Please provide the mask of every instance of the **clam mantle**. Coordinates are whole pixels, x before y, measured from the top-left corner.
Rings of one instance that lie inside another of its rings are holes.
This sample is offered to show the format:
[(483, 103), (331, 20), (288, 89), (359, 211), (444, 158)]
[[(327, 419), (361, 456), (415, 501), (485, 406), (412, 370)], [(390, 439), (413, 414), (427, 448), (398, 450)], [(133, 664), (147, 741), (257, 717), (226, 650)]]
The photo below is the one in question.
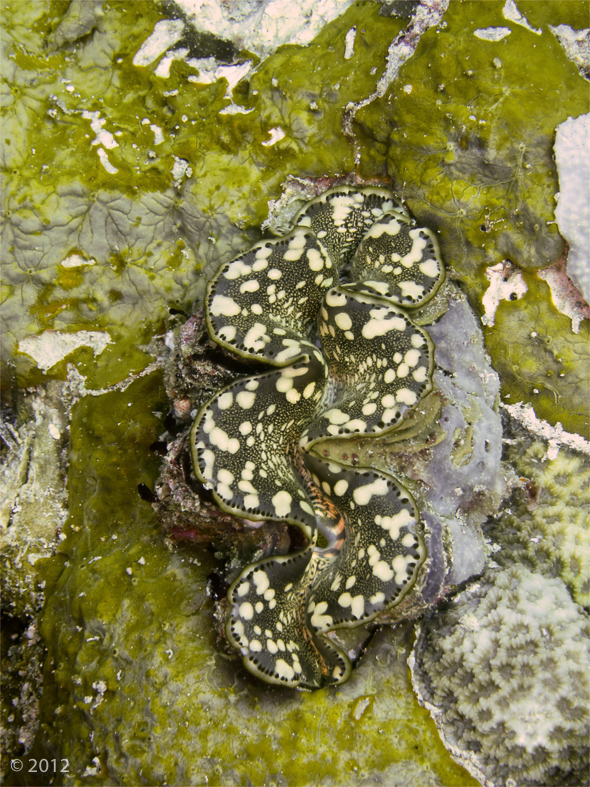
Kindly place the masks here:
[(269, 371), (237, 380), (220, 391), (200, 410), (191, 432), (194, 471), (224, 511), (254, 520), (283, 520), (300, 528), (308, 544), (297, 552), (260, 561), (244, 569), (229, 589), (228, 639), (242, 654), (246, 667), (264, 680), (289, 686), (313, 688), (345, 681), (351, 672), (351, 658), (330, 632), (340, 628), (359, 626), (400, 602), (414, 585), (426, 555), (417, 508), (409, 492), (392, 475), (367, 467), (352, 467), (324, 459), (319, 448), (325, 438), (380, 435), (399, 426), (406, 411), (432, 388), (433, 345), (427, 332), (414, 324), (404, 309), (415, 309), (432, 298), (445, 276), (434, 234), (417, 226), (387, 189), (341, 187), (330, 189), (302, 209), (289, 236), (261, 242), (236, 259), (222, 266), (207, 290), (206, 322), (212, 340), (234, 355), (271, 366)]

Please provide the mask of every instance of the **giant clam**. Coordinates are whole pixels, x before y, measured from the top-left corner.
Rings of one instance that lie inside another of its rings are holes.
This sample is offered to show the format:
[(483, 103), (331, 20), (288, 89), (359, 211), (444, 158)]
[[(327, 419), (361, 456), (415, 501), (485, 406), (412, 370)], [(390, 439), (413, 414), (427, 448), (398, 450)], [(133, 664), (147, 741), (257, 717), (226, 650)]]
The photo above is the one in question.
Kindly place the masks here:
[(323, 457), (322, 440), (349, 440), (360, 435), (377, 437), (400, 427), (407, 412), (432, 388), (433, 346), (427, 331), (414, 323), (407, 312), (421, 307), (434, 296), (445, 276), (435, 237), (430, 230), (418, 227), (388, 189), (344, 186), (328, 190), (305, 206), (294, 220), (294, 229), (284, 237), (264, 241), (222, 266), (208, 287), (205, 306), (208, 331), (213, 341), (235, 356), (267, 365), (267, 371), (239, 379), (221, 389), (200, 410), (192, 427), (191, 443), (194, 471), (224, 511), (251, 520), (283, 520), (301, 529), (307, 544), (295, 553), (267, 558), (244, 568), (229, 590), (228, 639), (242, 655), (246, 668), (266, 681), (293, 687), (316, 688), (345, 681), (350, 674), (353, 658), (333, 632), (365, 624), (401, 602), (415, 583), (427, 555), (419, 514), (410, 492), (393, 475), (371, 467), (346, 465)]

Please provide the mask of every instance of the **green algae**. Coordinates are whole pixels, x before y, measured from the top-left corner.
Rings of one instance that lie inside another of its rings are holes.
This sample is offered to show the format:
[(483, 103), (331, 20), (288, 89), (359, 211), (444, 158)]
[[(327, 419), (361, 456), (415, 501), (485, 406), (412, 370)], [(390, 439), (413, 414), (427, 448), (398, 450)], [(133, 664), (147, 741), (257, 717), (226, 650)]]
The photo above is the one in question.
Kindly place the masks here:
[[(353, 5), (338, 19), (324, 28), (308, 47), (283, 47), (263, 64), (251, 81), (251, 91), (257, 90), (260, 98), (258, 106), (270, 125), (283, 127), (288, 137), (274, 146), (277, 151), (289, 151), (291, 171), (314, 177), (343, 174), (354, 169), (354, 152), (342, 129), (343, 112), (348, 105), (362, 100), (373, 92), (380, 74), (374, 65), (385, 62), (389, 46), (403, 27), (402, 19), (379, 17), (379, 5), (362, 2)], [(349, 59), (344, 59), (346, 33), (355, 26), (357, 31), (354, 41), (354, 51)], [(276, 190), (281, 181), (275, 179), (272, 185)], [(272, 196), (279, 196), (278, 189)]]
[[(235, 89), (233, 99), (246, 114), (222, 114), (232, 101), (224, 78), (211, 85), (188, 82), (197, 72), (185, 63), (173, 62), (168, 79), (156, 75), (155, 66), (135, 67), (132, 57), (162, 15), (155, 5), (106, 3), (92, 21), (93, 31), (78, 40), (80, 8), (64, 20), (65, 4), (6, 4), (7, 28), (20, 34), (6, 61), (11, 98), (3, 108), (7, 185), (7, 254), (15, 256), (3, 282), (4, 339), (10, 354), (24, 336), (47, 330), (107, 330), (116, 344), (99, 357), (93, 385), (100, 387), (116, 380), (100, 371), (111, 355), (129, 356), (128, 327), (140, 345), (163, 327), (168, 305), (188, 311), (217, 265), (255, 240), (270, 197), (276, 197), (287, 175), (332, 176), (354, 169), (353, 150), (341, 127), (344, 110), (373, 92), (388, 48), (404, 21), (380, 16), (374, 3), (358, 2), (322, 31), (308, 47), (283, 46)], [(365, 176), (391, 177), (419, 220), (439, 230), (444, 254), (480, 312), (488, 283), (484, 270), (507, 257), (526, 270), (545, 267), (559, 258), (565, 248), (553, 222), (553, 195), (558, 189), (552, 156), (553, 128), (569, 114), (578, 114), (588, 107), (586, 84), (550, 32), (538, 35), (503, 18), (502, 3), (452, 3), (441, 26), (426, 33), (389, 93), (358, 113), (356, 129), (362, 152), (360, 170)], [(494, 362), (506, 370), (504, 389), (512, 401), (533, 401), (542, 417), (575, 431), (587, 429), (574, 396), (575, 377), (557, 377), (554, 399), (532, 399), (531, 390), (542, 389), (551, 370), (536, 356), (538, 371), (523, 383), (495, 349), (510, 342), (500, 319), (487, 339)], [(89, 113), (96, 113), (117, 144), (106, 152), (116, 174), (106, 171), (97, 154), (97, 140)], [(584, 4), (545, 3), (543, 23), (577, 22)], [(13, 359), (22, 385), (45, 379), (25, 356)], [(510, 36), (498, 42), (476, 40), (472, 31), (492, 25), (510, 28)], [(73, 248), (95, 264), (65, 271), (62, 263)], [(344, 59), (344, 37), (354, 25), (357, 29), (352, 58)], [(172, 167), (180, 158), (193, 174), (174, 181)], [(77, 362), (82, 374), (88, 369), (88, 353), (80, 352), (67, 362)], [(268, 146), (272, 128), (282, 128), (286, 137)], [(66, 361), (47, 374), (64, 378)], [(41, 250), (30, 251), (33, 238), (45, 238)], [(152, 125), (160, 129), (163, 141), (156, 145)], [(561, 331), (563, 321), (555, 318), (551, 333)], [(545, 311), (554, 315), (545, 289)], [(24, 33), (25, 20), (35, 23)], [(139, 354), (130, 368), (138, 370)]]
[[(419, 221), (438, 229), (443, 257), (468, 294), (473, 307), (483, 315), (482, 300), (488, 286), (486, 269), (507, 259), (527, 272), (545, 268), (560, 260), (566, 248), (554, 222), (554, 195), (559, 189), (552, 150), (556, 125), (589, 110), (588, 86), (549, 31), (540, 35), (503, 18), (503, 2), (452, 2), (442, 24), (424, 33), (414, 56), (405, 63), (389, 93), (357, 114), (359, 133), (365, 136), (361, 164), (368, 174), (381, 174), (384, 154), (395, 188), (403, 195)], [(560, 347), (570, 341), (575, 345), (561, 370), (535, 342), (527, 347), (528, 360), (521, 357), (525, 327), (533, 331), (537, 308), (530, 299), (502, 309), (514, 319), (499, 319), (485, 337), (494, 365), (500, 372), (508, 402), (531, 401), (540, 417), (588, 436), (588, 407), (578, 387), (589, 366), (587, 343), (571, 335), (566, 320), (553, 309), (549, 289), (535, 286), (545, 330)], [(480, 40), (474, 31), (492, 27), (510, 29), (510, 34), (497, 41)], [(523, 323), (518, 342), (512, 342), (517, 310)], [(551, 378), (552, 395), (532, 395), (535, 389), (548, 391), (547, 379)], [(562, 16), (552, 17), (549, 7), (544, 19), (558, 23)], [(529, 368), (524, 376), (518, 366), (524, 364)]]
[[(339, 19), (327, 26), (309, 47), (284, 46), (236, 90), (238, 113), (223, 111), (234, 105), (225, 78), (210, 84), (196, 84), (197, 70), (175, 60), (167, 78), (156, 75), (157, 62), (147, 67), (133, 65), (133, 57), (163, 15), (157, 4), (106, 2), (84, 21), (82, 5), (4, 3), (5, 26), (12, 39), (4, 54), (5, 94), (3, 106), (4, 172), (7, 177), (4, 252), (9, 260), (3, 284), (5, 364), (23, 337), (47, 330), (107, 330), (113, 338), (119, 328), (132, 332), (140, 345), (162, 328), (169, 304), (186, 311), (203, 292), (203, 280), (212, 274), (221, 260), (233, 256), (258, 237), (256, 229), (267, 215), (269, 197), (278, 196), (286, 175), (335, 176), (353, 168), (352, 149), (340, 126), (345, 106), (371, 93), (380, 74), (373, 64), (384, 60), (390, 42), (402, 27), (399, 20), (378, 18), (378, 6), (365, 2), (356, 3)], [(22, 386), (40, 381), (31, 364), (19, 354), (13, 361)], [(344, 60), (345, 34), (354, 24), (359, 29), (351, 59)], [(63, 263), (74, 249), (90, 264), (65, 271)], [(269, 131), (280, 126), (285, 138), (272, 145)], [(172, 169), (181, 160), (185, 175), (176, 176)], [(311, 74), (307, 67), (310, 57), (318, 63)], [(63, 377), (63, 367), (47, 374)]]
[(493, 327), (483, 326), (486, 345), (502, 381), (502, 395), (507, 404), (525, 400), (532, 403), (537, 416), (553, 423), (560, 422), (567, 431), (589, 437), (588, 404), (588, 391), (590, 387), (589, 345), (590, 335), (588, 319), (582, 322), (579, 333), (572, 333), (570, 319), (559, 312), (553, 304), (548, 285), (534, 274), (524, 272), (523, 276), (528, 290), (518, 301), (507, 300), (500, 302)]
[[(25, 336), (47, 330), (105, 330), (114, 341), (98, 357), (83, 347), (44, 374), (24, 355), (15, 355), (8, 370), (24, 386), (64, 377), (73, 362), (88, 388), (103, 389), (145, 369), (152, 358), (142, 347), (163, 327), (170, 307), (188, 311), (219, 264), (250, 245), (287, 175), (333, 177), (354, 169), (354, 153), (340, 125), (347, 105), (371, 95), (383, 70), (388, 45), (404, 22), (378, 16), (374, 3), (356, 3), (307, 47), (283, 47), (234, 90), (233, 101), (251, 114), (219, 114), (231, 104), (225, 80), (206, 86), (187, 81), (198, 72), (176, 61), (167, 80), (133, 63), (133, 55), (163, 15), (156, 3), (105, 2), (84, 33), (83, 3), (3, 2), (4, 29), (13, 36), (2, 63), (9, 90), (3, 101), (3, 164), (7, 201), (2, 308), (9, 356)], [(475, 784), (449, 757), (407, 683), (404, 639), (383, 631), (374, 645), (374, 665), (365, 665), (339, 693), (291, 694), (258, 686), (212, 640), (212, 606), (203, 589), (215, 562), (210, 555), (166, 546), (150, 508), (136, 493), (139, 482), (152, 487), (159, 467), (148, 448), (163, 429), (160, 416), (167, 409), (158, 380), (152, 374), (119, 393), (84, 399), (74, 408), (70, 454), (71, 519), (58, 555), (41, 567), (48, 588), (41, 630), (49, 649), (36, 752), (70, 757), (73, 783), (236, 783), (360, 783), (378, 777), (389, 783)], [(522, 267), (545, 267), (562, 248), (550, 224), (555, 175), (549, 160), (554, 124), (587, 107), (576, 72), (548, 33), (539, 38), (501, 18), (498, 3), (451, 3), (444, 28), (429, 32), (388, 95), (357, 115), (362, 174), (386, 179), (391, 174), (418, 219), (439, 229), (445, 255), (481, 313), (486, 267), (498, 260), (503, 242)], [(574, 391), (585, 366), (584, 331), (577, 338), (550, 302), (548, 288), (526, 272), (529, 294), (516, 302), (502, 302), (487, 338), (510, 401), (533, 401), (539, 415), (583, 432), (584, 414)], [(476, 61), (487, 46), (501, 48), (502, 69), (481, 62), (472, 81), (480, 89), (477, 115), (491, 124), (488, 82), (496, 75), (520, 86), (525, 74), (537, 87), (538, 106), (506, 125), (499, 107), (494, 128), (504, 142), (509, 128), (527, 143), (508, 163), (521, 174), (528, 163), (541, 170), (521, 183), (511, 173), (508, 186), (478, 162), (480, 138), (491, 150), (492, 136), (451, 138), (458, 123), (473, 124), (461, 103), (462, 64), (451, 65), (454, 80), (443, 74), (454, 54)], [(578, 23), (581, 3), (518, 3), (533, 25)], [(525, 195), (541, 218), (542, 238), (533, 242), (503, 207), (504, 196), (513, 207)], [(97, 111), (119, 146), (106, 150), (114, 175), (99, 162), (92, 121), (81, 113)], [(439, 153), (402, 135), (411, 128), (442, 144), (443, 168), (455, 186), (450, 186), (429, 166)], [(513, 31), (506, 41), (492, 44), (470, 38), (474, 24), (509, 26)], [(491, 212), (482, 211), (473, 182), (488, 177)], [(523, 376), (523, 355), (531, 352), (527, 329), (552, 341), (540, 340)], [(344, 62), (344, 35), (356, 24), (354, 57)], [(171, 170), (177, 158), (186, 161), (193, 173), (176, 179)], [(65, 268), (62, 260), (76, 253), (95, 264)], [(275, 126), (287, 132), (275, 145), (266, 145)], [(520, 351), (515, 359), (508, 352), (515, 327)], [(438, 67), (447, 86), (440, 94), (432, 74)], [(434, 176), (426, 196), (410, 190)], [(451, 119), (430, 105), (441, 98)], [(152, 123), (161, 130), (164, 141), (156, 146)]]
[[(540, 269), (558, 260), (565, 249), (553, 221), (553, 196), (559, 188), (551, 153), (555, 127), (569, 116), (588, 111), (587, 85), (551, 34), (536, 35), (519, 25), (508, 23), (500, 13), (503, 3), (478, 4), (478, 14), (472, 14), (474, 3), (452, 4), (445, 18), (446, 28), (425, 33), (414, 58), (401, 70), (393, 108), (394, 129), (390, 139), (389, 168), (397, 184), (405, 181), (411, 204), (432, 205), (430, 211), (447, 244), (449, 257), (462, 280), (471, 279), (470, 270), (499, 262), (506, 257), (524, 269)], [(493, 26), (511, 28), (510, 35), (498, 42), (475, 40), (475, 30)], [(420, 117), (416, 107), (430, 107), (428, 114)], [(411, 134), (407, 132), (409, 115), (415, 115)], [(405, 93), (402, 87), (412, 84), (412, 93)], [(426, 65), (428, 77), (418, 80)]]
[(292, 785), (364, 783), (379, 774), (389, 783), (469, 785), (474, 783), (460, 767), (451, 763), (426, 712), (418, 704), (410, 687), (405, 660), (411, 644), (411, 628), (380, 633), (371, 647), (372, 663), (359, 670), (345, 687), (310, 694), (270, 688), (252, 679), (236, 658), (226, 656), (216, 643), (211, 620), (213, 605), (205, 592), (207, 575), (216, 567), (212, 554), (189, 548), (168, 548), (150, 507), (136, 493), (139, 482), (153, 487), (159, 465), (148, 448), (160, 433), (163, 391), (157, 373), (133, 382), (125, 391), (81, 399), (72, 412), (69, 479), (70, 513), (65, 539), (53, 561), (64, 567), (49, 591), (40, 629), (48, 648), (40, 727), (33, 756), (69, 758), (71, 774), (67, 784), (262, 784), (274, 781)]
[(540, 2), (536, 0), (519, 0), (518, 8), (532, 26), (537, 27), (550, 25), (555, 26), (563, 24), (568, 25), (575, 29), (580, 30), (587, 28), (589, 19), (590, 7), (588, 0), (544, 0)]

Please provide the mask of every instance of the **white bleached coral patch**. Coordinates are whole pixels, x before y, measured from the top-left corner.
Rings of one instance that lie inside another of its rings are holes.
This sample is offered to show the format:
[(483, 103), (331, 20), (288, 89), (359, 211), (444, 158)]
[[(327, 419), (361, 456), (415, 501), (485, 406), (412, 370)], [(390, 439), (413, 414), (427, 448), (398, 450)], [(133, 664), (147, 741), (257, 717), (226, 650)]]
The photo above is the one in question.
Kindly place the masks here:
[(587, 77), (590, 72), (590, 28), (576, 30), (565, 24), (555, 26), (549, 25), (550, 30), (556, 37), (563, 48), (566, 55), (570, 60), (576, 64), (581, 74)]
[(511, 29), (506, 27), (490, 27), (488, 28), (479, 28), (474, 31), (474, 35), (478, 38), (482, 40), (493, 42), (499, 41), (511, 34)]
[(353, 0), (297, 0), (264, 0), (254, 3), (246, 0), (176, 0), (191, 24), (197, 29), (232, 41), (238, 49), (246, 49), (264, 57), (283, 43), (307, 45), (326, 24), (342, 14)]
[(262, 141), (261, 145), (265, 146), (272, 146), (285, 137), (285, 133), (283, 129), (279, 127), (270, 128), (268, 132), (270, 136), (270, 140)]
[(85, 119), (90, 120), (92, 130), (96, 133), (96, 138), (92, 141), (92, 145), (101, 145), (105, 148), (112, 149), (119, 146), (112, 133), (105, 129), (106, 119), (100, 117), (100, 112), (96, 111), (92, 112), (84, 110), (81, 115)]
[(590, 443), (579, 434), (566, 432), (560, 422), (554, 426), (545, 421), (538, 418), (532, 405), (520, 403), (501, 405), (510, 415), (518, 421), (531, 433), (548, 441), (548, 459), (554, 459), (557, 455), (562, 444), (578, 451), (590, 455)]
[(187, 81), (199, 84), (211, 84), (222, 78), (226, 79), (228, 86), (226, 97), (231, 98), (233, 88), (237, 85), (240, 80), (248, 74), (252, 67), (252, 61), (248, 60), (232, 64), (219, 63), (214, 57), (189, 59), (186, 62), (199, 70), (198, 76), (190, 75)]
[(542, 34), (542, 29), (537, 29), (531, 26), (527, 19), (519, 10), (514, 0), (506, 0), (505, 6), (503, 8), (502, 13), (505, 19), (513, 22), (521, 26), (538, 35)]
[(155, 60), (161, 55), (171, 46), (178, 42), (183, 37), (185, 25), (182, 20), (167, 19), (159, 21), (155, 26), (153, 32), (144, 42), (133, 58), (133, 64), (137, 66), (147, 66)]
[(567, 264), (568, 274), (582, 293), (586, 301), (590, 303), (590, 232), (590, 191), (588, 185), (590, 181), (590, 113), (569, 119), (557, 127), (555, 147), (555, 154), (560, 186), (555, 213), (560, 232), (566, 240), (570, 247)]
[(513, 300), (521, 298), (527, 292), (527, 286), (520, 270), (507, 260), (486, 269), (485, 274), (490, 283), (482, 299), (485, 312), (481, 319), (483, 324), (489, 327), (494, 325), (497, 308), (502, 300)]
[(108, 333), (96, 331), (80, 331), (73, 333), (68, 333), (57, 331), (45, 331), (41, 335), (28, 337), (20, 341), (18, 345), (18, 351), (33, 358), (40, 370), (46, 371), (65, 358), (77, 349), (84, 346), (91, 348), (95, 356), (100, 355), (112, 341)]
[(88, 259), (79, 254), (74, 253), (64, 258), (60, 263), (63, 268), (76, 268), (86, 266), (91, 266), (96, 264), (96, 260), (93, 258)]

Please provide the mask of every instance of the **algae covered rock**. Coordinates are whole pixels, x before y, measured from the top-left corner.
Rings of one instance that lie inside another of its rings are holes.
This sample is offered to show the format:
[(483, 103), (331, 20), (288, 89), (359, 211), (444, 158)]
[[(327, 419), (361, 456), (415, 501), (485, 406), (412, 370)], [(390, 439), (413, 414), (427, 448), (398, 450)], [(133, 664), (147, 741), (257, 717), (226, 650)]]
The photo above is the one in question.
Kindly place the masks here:
[[(555, 305), (550, 288), (534, 273), (559, 261), (567, 250), (555, 222), (555, 194), (560, 190), (553, 155), (555, 128), (569, 117), (588, 112), (588, 86), (546, 25), (534, 30), (510, 18), (504, 2), (451, 3), (441, 25), (424, 33), (414, 56), (401, 68), (397, 81), (383, 98), (360, 110), (356, 116), (359, 132), (370, 137), (362, 148), (361, 167), (368, 173), (383, 171), (374, 147), (386, 153), (388, 170), (394, 185), (419, 220), (440, 231), (441, 249), (452, 273), (464, 286), (475, 309), (486, 317), (486, 346), (502, 379), (502, 393), (506, 402), (530, 401), (540, 417), (588, 437), (588, 402), (583, 393), (589, 387), (588, 322), (583, 323), (579, 334), (572, 334), (568, 320)], [(484, 304), (494, 265), (503, 265), (499, 277), (508, 278), (507, 260), (523, 271), (524, 287), (501, 302), (493, 320)]]
[[(256, 239), (256, 230), (266, 216), (268, 199), (275, 196), (288, 173), (330, 177), (355, 166), (350, 146), (340, 124), (347, 103), (360, 100), (374, 89), (378, 76), (373, 58), (383, 60), (402, 23), (396, 19), (380, 19), (377, 5), (358, 3), (326, 27), (310, 47), (292, 46), (276, 54), (232, 91), (223, 74), (211, 81), (193, 64), (176, 60), (166, 73), (157, 69), (163, 53), (136, 63), (135, 54), (166, 17), (160, 5), (150, 2), (97, 4), (86, 19), (85, 4), (63, 6), (40, 2), (7, 4), (5, 23), (7, 39), (3, 48), (3, 150), (6, 182), (2, 237), (5, 268), (3, 279), (3, 363), (16, 367), (21, 383), (42, 380), (20, 341), (44, 331), (101, 331), (113, 342), (95, 365), (115, 383), (125, 377), (124, 367), (137, 371), (150, 361), (137, 347), (162, 327), (170, 307), (186, 309), (203, 294), (205, 280), (213, 275), (222, 258), (229, 259)], [(210, 51), (210, 42), (191, 39), (191, 63)], [(345, 35), (356, 25), (359, 31), (353, 55), (345, 60)], [(78, 350), (65, 356), (86, 372), (88, 353)], [(48, 372), (64, 378), (64, 359)], [(318, 64), (309, 78), (309, 57)]]
[(18, 391), (11, 402), (9, 396), (3, 397), (4, 410), (1, 430), (2, 460), (0, 467), (2, 490), (0, 518), (1, 611), (2, 617), (2, 684), (0, 749), (4, 763), (28, 750), (32, 745), (38, 724), (39, 702), (42, 691), (42, 672), (44, 657), (44, 647), (38, 631), (37, 617), (45, 599), (45, 590), (48, 574), (46, 563), (58, 544), (67, 515), (65, 457), (67, 442), (67, 418), (63, 402), (63, 386), (54, 380), (46, 389), (41, 388), (22, 394)]
[[(534, 32), (505, 18), (503, 2), (451, 4), (440, 26), (424, 34), (414, 56), (402, 68), (395, 86), (389, 92), (384, 115), (391, 125), (388, 143), (389, 171), (411, 207), (442, 230), (444, 249), (461, 278), (476, 286), (475, 274), (484, 266), (509, 258), (521, 268), (535, 270), (558, 260), (566, 247), (553, 222), (553, 195), (559, 190), (551, 151), (556, 125), (569, 114), (579, 114), (587, 108), (586, 82), (563, 54), (553, 34)], [(375, 107), (369, 106), (359, 115), (370, 123)]]
[[(471, 784), (461, 768), (450, 763), (431, 723), (412, 695), (405, 666), (409, 632), (377, 636), (372, 666), (340, 689), (305, 694), (257, 683), (216, 644), (213, 609), (206, 578), (219, 570), (218, 561), (206, 550), (167, 544), (149, 506), (138, 494), (138, 484), (154, 485), (159, 463), (149, 447), (161, 433), (161, 420), (150, 411), (162, 412), (163, 394), (158, 374), (136, 380), (126, 390), (83, 399), (73, 408), (70, 460), (70, 524), (57, 556), (65, 568), (50, 590), (41, 629), (49, 649), (45, 669), (45, 693), (41, 708), (41, 725), (35, 750), (38, 756), (69, 758), (70, 774), (63, 782), (76, 784), (251, 783), (319, 784), (370, 783)], [(342, 747), (334, 748), (334, 729)]]
[[(257, 684), (215, 635), (222, 625), (213, 597), (223, 594), (224, 557), (235, 574), (273, 547), (288, 549), (292, 535), (284, 523), (268, 523), (268, 530), (238, 530), (228, 514), (225, 529), (209, 496), (205, 539), (194, 539), (194, 483), (178, 442), (170, 465), (171, 507), (183, 545), (167, 538), (151, 507), (165, 443), (203, 402), (176, 376), (171, 418), (160, 371), (154, 371), (155, 335), (166, 335), (171, 310), (184, 321), (219, 266), (259, 241), (272, 200), (280, 200), (284, 183), (315, 179), (309, 199), (336, 182), (394, 184), (420, 223), (435, 229), (446, 260), (477, 313), (486, 316), (485, 337), (507, 401), (532, 401), (540, 416), (584, 434), (587, 320), (576, 335), (537, 270), (552, 264), (563, 247), (552, 222), (553, 194), (559, 188), (550, 159), (554, 126), (587, 110), (584, 84), (548, 25), (586, 25), (587, 3), (518, 3), (536, 33), (503, 14), (511, 3), (403, 3), (354, 2), (308, 43), (282, 47), (262, 61), (214, 35), (194, 33), (169, 3), (29, 0), (3, 3), (2, 108), (4, 199), (2, 238), (3, 385), (45, 385), (49, 378), (67, 379), (55, 438), (44, 419), (30, 425), (10, 471), (29, 508), (9, 503), (13, 523), (63, 525), (66, 469), (69, 516), (58, 541), (47, 537), (38, 554), (57, 553), (48, 560), (19, 561), (19, 545), (5, 575), (13, 618), (4, 627), (6, 753), (3, 776), (32, 783), (35, 776), (6, 774), (14, 754), (69, 759), (70, 769), (53, 783), (98, 784), (473, 784), (473, 779), (448, 757), (430, 717), (417, 703), (405, 667), (411, 631), (408, 623), (374, 633), (370, 657), (345, 685), (304, 695)], [(424, 513), (431, 548), (443, 566), (424, 591), (429, 604), (484, 566), (489, 547), (481, 537), (481, 523), (503, 494), (496, 374), (489, 368), (473, 312), (451, 286), (427, 317), (436, 346), (435, 392), (422, 399), (419, 416), (370, 458), (399, 472)], [(561, 519), (550, 546), (559, 557), (541, 579), (553, 594), (557, 573), (580, 600), (586, 591), (578, 570), (569, 572), (581, 542)], [(527, 540), (540, 530), (531, 509), (513, 543), (528, 569), (545, 559)], [(483, 298), (511, 270), (526, 284), (488, 315)], [(195, 380), (203, 396), (236, 378), (235, 368), (221, 379), (220, 363)], [(199, 334), (188, 320), (182, 371), (190, 369)], [(54, 491), (35, 521), (34, 476)], [(177, 36), (150, 59), (145, 46), (164, 27)], [(424, 29), (416, 22), (446, 14), (409, 58)], [(511, 30), (502, 38), (477, 37), (491, 27)], [(528, 477), (549, 479), (532, 457)], [(579, 765), (575, 722), (571, 781)], [(27, 465), (26, 450), (40, 447), (39, 461)], [(358, 440), (356, 458), (374, 449)], [(41, 598), (47, 599), (40, 619), (32, 619)], [(573, 456), (566, 468), (586, 472)], [(44, 646), (43, 695), (38, 683)], [(497, 586), (511, 600), (512, 584)], [(453, 563), (466, 567), (464, 574), (450, 572)], [(447, 343), (457, 325), (457, 347)]]

